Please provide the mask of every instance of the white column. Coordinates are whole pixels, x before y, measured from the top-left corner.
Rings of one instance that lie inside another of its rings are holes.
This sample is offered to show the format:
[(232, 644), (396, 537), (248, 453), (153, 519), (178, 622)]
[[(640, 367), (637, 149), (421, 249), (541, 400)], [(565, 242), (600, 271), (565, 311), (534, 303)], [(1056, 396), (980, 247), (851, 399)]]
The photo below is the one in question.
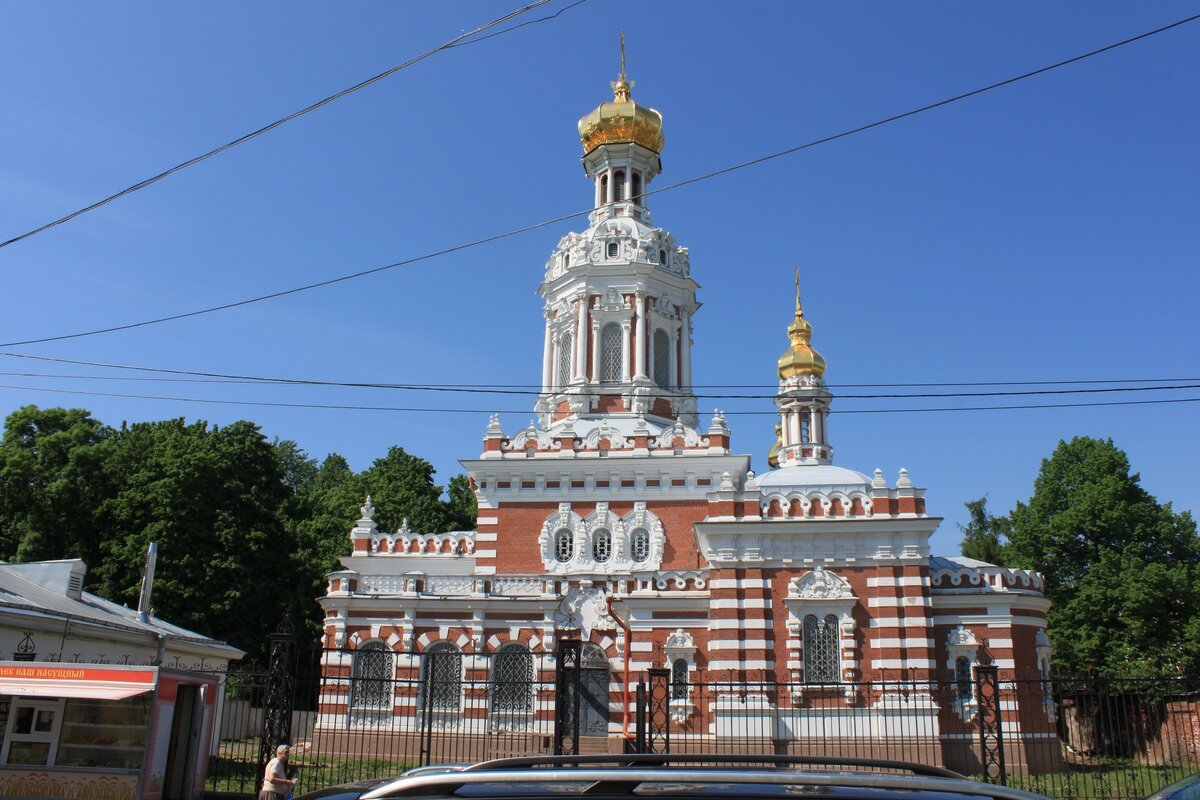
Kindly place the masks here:
[(645, 367), (646, 341), (647, 328), (645, 318), (645, 296), (638, 293), (635, 297), (635, 307), (637, 315), (636, 326), (635, 378), (644, 380), (647, 376)]
[(690, 390), (692, 382), (691, 365), (691, 334), (690, 313), (685, 309), (682, 314), (681, 339), (681, 355), (680, 360), (681, 372), (680, 383), (683, 388)]
[(600, 326), (594, 319), (591, 326), (592, 342), (591, 350), (592, 358), (592, 365), (590, 379), (592, 383), (598, 383), (600, 379)]
[(628, 384), (631, 380), (631, 372), (632, 368), (631, 361), (631, 321), (627, 319), (622, 322), (622, 381)]
[(584, 368), (586, 356), (587, 310), (588, 297), (586, 293), (579, 296), (577, 311), (576, 339), (575, 343), (572, 374), (573, 379), (582, 379), (584, 375)]
[(553, 354), (554, 346), (551, 321), (547, 310), (544, 344), (543, 374), (542, 379), (543, 385), (542, 392), (547, 393), (552, 390), (553, 370)]

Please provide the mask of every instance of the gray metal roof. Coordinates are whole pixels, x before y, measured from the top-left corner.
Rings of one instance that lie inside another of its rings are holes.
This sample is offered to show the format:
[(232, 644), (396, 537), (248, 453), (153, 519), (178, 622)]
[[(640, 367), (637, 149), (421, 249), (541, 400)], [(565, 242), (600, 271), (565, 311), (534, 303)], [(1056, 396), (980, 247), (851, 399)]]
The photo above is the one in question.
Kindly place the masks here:
[(226, 651), (231, 659), (240, 658), (244, 653), (236, 648), (201, 634), (177, 626), (151, 615), (142, 618), (137, 611), (78, 589), (86, 572), (86, 565), (79, 559), (18, 564), (0, 562), (0, 610), (12, 610), (40, 614), (108, 627), (186, 642)]

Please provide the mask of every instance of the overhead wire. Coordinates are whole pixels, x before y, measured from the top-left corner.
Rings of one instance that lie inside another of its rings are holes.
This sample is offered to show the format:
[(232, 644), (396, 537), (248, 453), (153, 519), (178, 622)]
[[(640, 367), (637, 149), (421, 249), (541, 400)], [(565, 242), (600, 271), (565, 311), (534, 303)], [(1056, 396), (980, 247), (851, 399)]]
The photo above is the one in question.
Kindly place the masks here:
[[(304, 378), (288, 378), (114, 364), (14, 353), (0, 352), (0, 356), (163, 374), (182, 375), (228, 383), (255, 383), (265, 385), (288, 385), (421, 391), (448, 393), (537, 396), (545, 393), (541, 387), (510, 387), (483, 385), (443, 385), (340, 381)], [(1177, 381), (1169, 385), (1093, 388), (1017, 390), (1013, 391), (852, 394), (838, 394), (838, 399), (892, 399), (1058, 395), (1200, 389), (1200, 383), (1182, 384)], [(746, 399), (771, 400), (777, 394), (716, 394), (692, 393), (697, 399)], [(55, 378), (120, 380), (120, 377), (83, 375), (52, 375), (16, 372), (0, 372), (0, 375)], [(678, 397), (678, 391), (660, 391), (652, 389), (645, 394), (649, 397)], [(150, 378), (129, 378), (129, 380), (154, 380)]]
[(555, 14), (508, 28), (471, 41), (465, 41), (487, 30), (549, 3), (554, 0), (536, 0), (529, 4), (459, 36), (372, 77), (257, 129), (198, 156), (192, 158), (67, 215), (4, 241), (0, 243), (1, 249), (67, 222), (116, 200), (152, 185), (176, 173), (262, 135), (291, 121), (384, 79), (406, 68), (414, 65), (444, 50), (476, 43), (528, 25), (553, 19), (565, 11), (581, 4), (587, 0), (578, 0)]
[[(260, 295), (241, 300), (136, 322), (68, 334), (0, 343), (1, 348), (73, 339), (133, 329), (190, 318), (275, 299), (348, 281), (418, 263), (516, 236), (591, 213), (592, 207), (535, 223), (372, 268), (287, 289)], [(1001, 81), (801, 144), (645, 192), (646, 197), (692, 185), (777, 159), (939, 108), (1055, 70), (1165, 32), (1200, 19), (1197, 14), (1154, 29)]]
[[(87, 396), (224, 405), (335, 410), (349, 410), (418, 413), (469, 414), (485, 415), (495, 413), (520, 415), (531, 413), (529, 409), (501, 411), (493, 408), (464, 409), (460, 408), (377, 406), (364, 405), (220, 399), (89, 391), (0, 384), (1, 389)], [(1157, 405), (1200, 402), (1200, 397), (1152, 400), (1106, 401), (1079, 403), (1003, 405), (997, 406), (935, 407), (878, 409), (830, 409), (829, 414), (879, 414), (941, 412), (963, 412), (1145, 405)], [(753, 411), (721, 410), (724, 416), (778, 416), (778, 411)]]

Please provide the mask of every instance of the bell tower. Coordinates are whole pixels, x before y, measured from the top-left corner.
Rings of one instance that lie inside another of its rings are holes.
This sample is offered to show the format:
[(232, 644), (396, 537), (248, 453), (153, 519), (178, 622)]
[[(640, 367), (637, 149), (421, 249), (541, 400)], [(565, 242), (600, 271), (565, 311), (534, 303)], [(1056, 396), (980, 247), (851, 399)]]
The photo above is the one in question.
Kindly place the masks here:
[(593, 185), (593, 208), (586, 231), (565, 235), (548, 260), (539, 293), (544, 300), (545, 331), (541, 390), (536, 408), (543, 429), (581, 421), (647, 420), (659, 426), (681, 423), (693, 429), (698, 424), (691, 372), (692, 317), (698, 308), (687, 249), (678, 245), (671, 233), (653, 226), (646, 195), (650, 182), (662, 171), (660, 155), (664, 145), (662, 114), (631, 99), (634, 84), (626, 75), (622, 35), (621, 68), (612, 86), (613, 97), (580, 119), (578, 130), (583, 147), (582, 168)]
[(806, 465), (831, 464), (833, 451), (828, 438), (827, 418), (832, 397), (823, 380), (826, 364), (824, 358), (811, 346), (812, 326), (804, 316), (799, 293), (799, 276), (797, 267), (796, 275), (795, 316), (788, 328), (790, 345), (778, 361), (779, 390), (774, 401), (780, 413), (780, 422), (777, 427), (778, 439), (767, 459), (772, 468)]

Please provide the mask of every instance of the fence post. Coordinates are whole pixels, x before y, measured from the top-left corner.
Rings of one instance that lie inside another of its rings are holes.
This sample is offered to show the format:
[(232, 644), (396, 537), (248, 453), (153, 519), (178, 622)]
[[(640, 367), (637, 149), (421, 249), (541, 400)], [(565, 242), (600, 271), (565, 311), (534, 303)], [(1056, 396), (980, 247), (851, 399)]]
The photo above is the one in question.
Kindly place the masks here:
[(581, 693), (580, 686), (582, 667), (582, 642), (578, 639), (560, 639), (555, 669), (556, 673), (554, 748), (554, 755), (579, 755), (579, 734)]
[(998, 677), (998, 668), (994, 665), (975, 665), (975, 687), (978, 710), (977, 717), (978, 721), (982, 777), (985, 782), (1006, 785), (1007, 778), (1004, 752), (1000, 692)]
[(291, 722), (295, 683), (294, 677), (297, 640), (288, 610), (284, 615), (276, 631), (268, 636), (269, 665), (266, 690), (263, 702), (263, 723), (261, 732), (257, 775), (262, 776), (267, 761), (274, 756), (274, 749), (278, 744), (290, 742)]
[(652, 668), (648, 671), (649, 679), (649, 727), (647, 745), (647, 753), (670, 753), (670, 671), (665, 668)]
[(639, 681), (636, 688), (636, 716), (635, 729), (636, 733), (635, 744), (635, 752), (639, 754), (648, 752), (647, 747), (647, 713), (648, 695), (645, 681)]

